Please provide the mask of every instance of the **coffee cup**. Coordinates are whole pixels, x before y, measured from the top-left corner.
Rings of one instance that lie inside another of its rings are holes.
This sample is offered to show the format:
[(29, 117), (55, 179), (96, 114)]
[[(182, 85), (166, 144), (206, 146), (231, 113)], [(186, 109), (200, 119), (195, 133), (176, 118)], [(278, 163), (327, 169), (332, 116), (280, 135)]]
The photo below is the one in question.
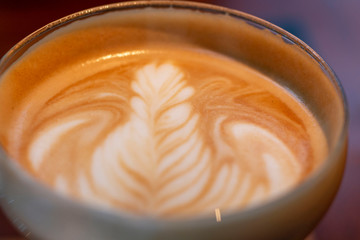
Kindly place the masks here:
[(347, 139), (347, 111), (345, 98), (341, 86), (334, 73), (322, 58), (303, 42), (280, 28), (251, 15), (222, 7), (199, 3), (175, 1), (135, 1), (102, 6), (73, 14), (49, 24), (30, 35), (12, 48), (0, 61), (0, 77), (0, 141), (1, 145), (0, 174), (1, 203), (4, 210), (25, 236), (33, 239), (302, 239), (313, 230), (332, 202), (341, 181), (346, 157)]

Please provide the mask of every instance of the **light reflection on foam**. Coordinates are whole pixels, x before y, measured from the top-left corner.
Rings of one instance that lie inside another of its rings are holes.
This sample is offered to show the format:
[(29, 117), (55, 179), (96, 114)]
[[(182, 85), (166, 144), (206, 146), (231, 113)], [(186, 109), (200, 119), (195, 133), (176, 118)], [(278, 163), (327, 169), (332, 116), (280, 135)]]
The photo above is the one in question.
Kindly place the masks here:
[(215, 211), (216, 220), (217, 222), (221, 222), (221, 212), (219, 208), (216, 208)]
[(121, 58), (133, 56), (139, 55), (143, 54), (147, 52), (146, 50), (134, 50), (130, 51), (126, 51), (117, 53), (110, 54), (86, 61), (81, 64), (82, 67), (96, 63), (98, 63), (107, 60), (112, 60), (117, 58)]

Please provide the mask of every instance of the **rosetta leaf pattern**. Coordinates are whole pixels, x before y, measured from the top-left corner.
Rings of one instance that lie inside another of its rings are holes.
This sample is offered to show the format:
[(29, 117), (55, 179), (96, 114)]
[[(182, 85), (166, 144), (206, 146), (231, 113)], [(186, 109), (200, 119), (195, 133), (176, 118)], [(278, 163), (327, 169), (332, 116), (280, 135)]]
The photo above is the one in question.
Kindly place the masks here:
[[(115, 201), (126, 202), (130, 201), (143, 212), (153, 211), (157, 209), (161, 212), (173, 207), (181, 202), (186, 202), (197, 196), (198, 191), (193, 188), (200, 188), (206, 183), (204, 178), (196, 184), (199, 172), (209, 164), (209, 153), (206, 149), (196, 128), (198, 124), (198, 117), (193, 111), (189, 100), (193, 94), (193, 89), (187, 86), (180, 71), (171, 64), (163, 64), (159, 66), (151, 64), (139, 70), (136, 75), (136, 80), (132, 82), (131, 87), (136, 94), (131, 100), (131, 107), (133, 111), (128, 122), (111, 133), (103, 144), (97, 148), (93, 157), (93, 174), (95, 178), (95, 183), (113, 197)], [(127, 187), (137, 191), (132, 192), (126, 191)], [(115, 182), (121, 182), (120, 186), (111, 184)], [(110, 156), (105, 159), (101, 156)], [(123, 188), (120, 192), (118, 188)]]

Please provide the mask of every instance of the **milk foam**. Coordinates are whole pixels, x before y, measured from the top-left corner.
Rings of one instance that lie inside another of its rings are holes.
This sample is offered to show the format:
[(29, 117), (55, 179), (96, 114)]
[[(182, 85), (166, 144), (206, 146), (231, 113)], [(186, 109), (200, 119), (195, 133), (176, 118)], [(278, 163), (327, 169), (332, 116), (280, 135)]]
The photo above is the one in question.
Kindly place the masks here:
[[(292, 45), (284, 44), (280, 37), (228, 16), (208, 16), (200, 11), (151, 9), (131, 10), (119, 13), (106, 13), (72, 22), (46, 34), (30, 48), (0, 76), (0, 115), (0, 142), (11, 158), (19, 162), (33, 177), (65, 195), (84, 201), (139, 215), (166, 217), (188, 216), (241, 209), (267, 201), (292, 189), (313, 173), (327, 156), (328, 150), (325, 136), (317, 121), (304, 104), (277, 83), (283, 80), (290, 84), (291, 89), (304, 92), (313, 87), (310, 81), (301, 81), (305, 78), (327, 79), (323, 72)], [(215, 32), (221, 39), (213, 40)], [(247, 64), (237, 61), (242, 58)], [(310, 94), (305, 100), (315, 97)]]
[[(220, 109), (213, 120), (197, 111), (195, 87), (189, 84), (188, 75), (173, 62), (148, 63), (134, 70), (134, 78), (129, 81), (128, 88), (134, 94), (128, 99), (129, 111), (125, 120), (114, 121), (109, 128), (103, 126), (102, 114), (97, 114), (85, 108), (58, 116), (56, 121), (44, 122), (30, 142), (27, 155), (35, 172), (39, 172), (52, 168), (51, 162), (60, 157), (62, 161), (76, 161), (81, 158), (83, 168), (73, 167), (71, 175), (60, 163), (54, 177), (44, 179), (54, 186), (59, 192), (75, 196), (86, 201), (119, 208), (125, 211), (158, 216), (176, 216), (211, 213), (216, 208), (228, 210), (246, 207), (276, 196), (288, 190), (302, 179), (304, 169), (292, 150), (284, 141), (264, 127), (242, 119), (234, 118), (233, 108), (228, 112)], [(110, 93), (99, 88), (96, 94), (88, 96), (87, 104), (96, 104), (101, 108), (107, 109), (100, 103), (115, 99), (121, 99), (125, 97), (114, 92)], [(100, 137), (78, 150), (79, 144), (70, 140), (85, 141), (81, 135), (89, 124), (93, 125), (86, 132), (98, 125)], [(85, 94), (88, 89), (77, 86), (74, 90), (69, 90), (56, 98), (61, 100), (51, 100), (54, 106), (62, 101), (69, 104), (68, 98), (75, 94)], [(211, 137), (210, 141), (201, 128), (205, 121), (213, 122), (213, 129), (205, 129)], [(218, 83), (218, 78), (204, 80), (208, 87)], [(75, 101), (67, 106), (68, 110), (77, 104)], [(46, 160), (51, 164), (41, 168)], [(63, 154), (54, 158), (54, 154)], [(86, 91), (78, 93), (81, 89)]]

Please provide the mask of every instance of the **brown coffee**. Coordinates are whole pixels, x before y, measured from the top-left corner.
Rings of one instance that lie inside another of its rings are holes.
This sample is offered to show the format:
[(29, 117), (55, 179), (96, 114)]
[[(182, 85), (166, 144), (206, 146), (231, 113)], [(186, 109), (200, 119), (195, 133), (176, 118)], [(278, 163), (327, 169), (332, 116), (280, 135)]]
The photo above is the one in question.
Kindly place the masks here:
[(237, 210), (257, 204), (281, 195), (300, 183), (316, 169), (327, 154), (326, 140), (320, 126), (307, 108), (293, 94), (259, 71), (244, 63), (219, 54), (173, 35), (169, 36), (150, 26), (159, 26), (166, 14), (152, 20), (149, 28), (142, 27), (154, 11), (149, 9), (149, 15), (132, 13), (118, 26), (118, 15), (107, 15), (71, 24), (60, 31), (51, 34), (36, 45), (2, 76), (0, 89), (1, 115), (8, 117), (1, 120), (1, 142), (11, 157), (17, 161), (36, 178), (61, 193), (88, 202), (116, 208), (130, 213), (163, 217), (176, 217), (213, 213), (216, 208), (225, 211)]

